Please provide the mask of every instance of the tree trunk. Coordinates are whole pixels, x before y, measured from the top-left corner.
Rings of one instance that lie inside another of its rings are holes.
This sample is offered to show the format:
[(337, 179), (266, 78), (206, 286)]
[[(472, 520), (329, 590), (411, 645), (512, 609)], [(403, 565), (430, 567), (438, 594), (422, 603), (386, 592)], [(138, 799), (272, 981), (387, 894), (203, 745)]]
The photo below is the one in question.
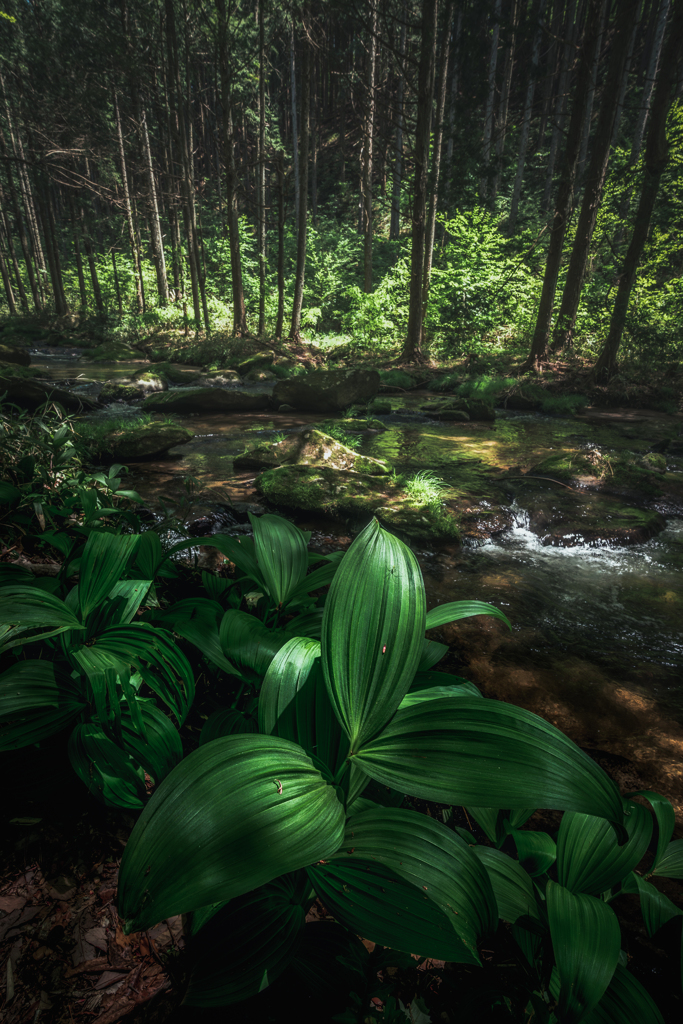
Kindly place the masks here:
[(86, 220), (85, 211), (83, 205), (80, 206), (80, 214), (81, 230), (89, 268), (96, 309), (100, 315), (104, 315), (105, 311), (93, 248), (90, 236), (89, 226)]
[(4, 197), (0, 191), (0, 206), (2, 214), (2, 220), (7, 239), (8, 254), (13, 268), (21, 305), (24, 311), (28, 312), (29, 307), (28, 300), (24, 286), (13, 242), (11, 227), (4, 213)]
[(600, 27), (600, 0), (588, 0), (586, 20), (582, 40), (579, 46), (579, 61), (576, 92), (569, 125), (550, 236), (549, 246), (539, 307), (530, 354), (523, 367), (537, 369), (539, 364), (546, 359), (554, 301), (565, 235), (572, 209), (576, 165), (579, 153), (582, 127), (590, 82), (590, 57), (595, 37)]
[[(289, 339), (296, 343), (300, 338), (301, 313), (302, 309), (305, 274), (307, 227), (308, 183), (310, 100), (311, 47), (304, 30), (302, 61), (301, 97), (300, 179), (299, 184), (299, 212), (297, 238), (297, 256), (293, 308)], [(308, 29), (310, 22), (310, 1), (306, 0), (302, 14), (304, 29)]]
[(133, 258), (135, 283), (136, 289), (138, 312), (143, 312), (143, 300), (141, 280), (140, 254), (136, 244), (131, 204), (121, 120), (116, 89), (113, 95), (117, 131), (124, 201), (124, 205), (130, 245)]
[(310, 128), (311, 142), (311, 209), (312, 223), (317, 226), (318, 200), (318, 80), (317, 62), (313, 59), (312, 69), (311, 112), (311, 124)]
[(6, 168), (9, 192), (15, 223), (19, 237), (34, 305), (36, 311), (40, 311), (42, 304), (36, 276), (34, 273), (28, 240), (25, 231), (16, 189), (11, 169), (10, 157), (2, 129), (0, 127), (0, 148), (6, 161)]
[[(489, 169), (493, 128), (493, 116), (495, 96), (495, 84), (500, 26), (501, 0), (495, 0), (493, 16), (493, 27), (491, 47), (489, 59), (488, 84), (487, 101), (486, 100), (483, 141), (483, 160), (485, 171)], [(482, 177), (480, 184), (480, 191), (482, 198), (486, 196), (488, 182), (486, 177)]]
[(438, 198), (446, 93), (452, 14), (452, 0), (447, 0), (444, 22), (444, 33), (441, 51), (441, 76), (437, 100), (436, 123), (434, 132), (431, 177), (431, 186), (426, 231), (423, 279), (423, 325), (427, 306), (431, 278)]
[(17, 315), (17, 308), (15, 303), (11, 280), (7, 268), (3, 252), (2, 241), (2, 228), (0, 225), (0, 274), (2, 278), (10, 314)]
[(496, 139), (496, 171), (493, 186), (492, 200), (495, 200), (499, 187), (505, 143), (512, 74), (514, 63), (516, 36), (519, 12), (519, 0), (511, 0), (512, 4), (511, 21), (511, 30), (510, 39), (506, 51), (505, 61), (499, 108)]
[(622, 76), (616, 108), (611, 141), (611, 148), (615, 148), (617, 144), (620, 127), (632, 58), (642, 14), (643, 4), (643, 0), (639, 0), (636, 18), (631, 33), (626, 62)]
[(216, 0), (218, 15), (221, 88), (221, 99), (223, 114), (223, 140), (226, 181), (226, 209), (230, 254), (233, 308), (233, 332), (237, 335), (244, 335), (248, 334), (242, 275), (238, 210), (237, 203), (237, 178), (235, 165), (234, 138), (231, 97), (230, 53), (228, 47), (227, 31), (228, 27), (225, 0)]
[(111, 249), (111, 255), (114, 279), (118, 310), (119, 317), (122, 317), (123, 313), (122, 299), (121, 295), (120, 286), (117, 268), (115, 250)]
[(465, 5), (464, 0), (458, 6), (458, 12), (452, 49), (453, 57), (453, 70), (451, 82), (451, 94), (449, 116), (449, 134), (447, 148), (447, 162), (449, 171), (452, 177), (453, 170), (455, 119), (455, 115), (459, 86), (459, 46), (462, 28), (463, 9)]
[(372, 257), (373, 235), (373, 198), (372, 194), (374, 125), (375, 111), (376, 42), (377, 24), (377, 0), (369, 0), (371, 16), (371, 32), (368, 46), (367, 87), (368, 92), (365, 125), (365, 136), (362, 184), (363, 200), (364, 266), (364, 293), (372, 293)]
[(169, 297), (163, 242), (158, 207), (155, 178), (145, 110), (141, 103), (140, 130), (146, 171), (148, 180), (150, 220), (152, 251), (156, 272), (158, 293), (160, 305), (168, 305)]
[(266, 262), (266, 108), (265, 89), (266, 63), (265, 42), (265, 0), (260, 0), (258, 9), (259, 25), (259, 128), (258, 225), (259, 290), (259, 308), (258, 331), (259, 337), (263, 337), (265, 333)]
[(607, 378), (616, 371), (617, 355), (624, 329), (631, 295), (639, 263), (646, 243), (660, 182), (669, 160), (669, 144), (666, 137), (666, 120), (674, 97), (679, 63), (683, 54), (683, 3), (679, 2), (674, 7), (674, 12), (656, 86), (647, 133), (644, 174), (639, 203), (631, 239), (620, 276), (607, 339), (596, 365), (596, 372), (599, 379)]
[(85, 312), (87, 308), (87, 295), (82, 257), (79, 238), (79, 231), (72, 197), (69, 192), (68, 199), (71, 226), (73, 233), (74, 245), (79, 285), (80, 307), (82, 312)]
[(560, 75), (556, 100), (554, 122), (546, 171), (544, 190), (541, 203), (541, 210), (544, 214), (550, 207), (555, 166), (562, 136), (564, 131), (569, 85), (574, 52), (574, 41), (576, 37), (576, 16), (577, 0), (570, 0), (565, 29), (565, 37)]
[(539, 0), (538, 7), (536, 13), (537, 26), (533, 37), (531, 64), (525, 99), (516, 175), (514, 183), (507, 229), (511, 235), (514, 231), (519, 209), (519, 205), (529, 138), (534, 95), (538, 70), (541, 43), (543, 31), (543, 16), (547, 0)]
[[(602, 197), (609, 159), (612, 130), (619, 90), (628, 50), (632, 26), (635, 19), (638, 0), (621, 0), (618, 19), (614, 27), (612, 49), (585, 186), (583, 198), (554, 339), (553, 350), (558, 351), (572, 343), (574, 329), (590, 246)], [(586, 106), (590, 104), (590, 85)]]
[(278, 306), (275, 336), (277, 340), (281, 340), (284, 321), (284, 295), (285, 285), (284, 262), (284, 237), (285, 215), (284, 190), (285, 182), (284, 152), (279, 150), (277, 160), (278, 192), (278, 246), (277, 269), (278, 295)]
[(390, 221), (390, 240), (398, 240), (400, 236), (400, 211), (403, 158), (403, 145), (404, 85), (405, 81), (404, 66), (406, 39), (407, 5), (404, 3), (400, 42), (400, 68), (397, 92), (397, 115), (394, 168), (392, 188), (392, 203)]
[(412, 217), (412, 235), (409, 313), (406, 339), (401, 358), (408, 361), (418, 359), (421, 354), (421, 341), (423, 318), (423, 274), (425, 243), (427, 177), (434, 83), (434, 51), (436, 31), (437, 0), (424, 0), (422, 10), (421, 45), (418, 78), (416, 131), (414, 153), (415, 170), (414, 175), (414, 191)]
[[(590, 84), (585, 112), (580, 151), (577, 165), (576, 180), (577, 189), (581, 187), (588, 150), (590, 136), (597, 79), (603, 40), (606, 26), (605, 22), (609, 17), (609, 13), (606, 9), (608, 0), (603, 0), (601, 15), (601, 30), (596, 38), (591, 58), (590, 77)], [(622, 22), (621, 6), (615, 27), (618, 33)], [(616, 95), (613, 101), (616, 106)], [(611, 121), (613, 122), (613, 111)]]
[[(47, 258), (51, 281), (56, 313), (60, 316), (66, 315), (68, 311), (63, 286), (61, 267), (55, 234), (55, 226), (48, 186), (43, 179), (39, 180), (36, 195), (45, 237)], [(44, 175), (39, 171), (42, 179)]]
[(299, 143), (297, 116), (296, 64), (295, 60), (296, 48), (294, 23), (292, 19), (291, 29), (290, 60), (291, 102), (292, 137), (294, 190), (295, 202), (295, 221), (298, 225), (299, 221), (300, 199), (300, 186), (299, 153), (298, 147)]
[(631, 165), (635, 165), (638, 161), (650, 109), (653, 89), (655, 81), (670, 4), (670, 0), (660, 0), (655, 29), (640, 105), (638, 118), (634, 134), (630, 159)]

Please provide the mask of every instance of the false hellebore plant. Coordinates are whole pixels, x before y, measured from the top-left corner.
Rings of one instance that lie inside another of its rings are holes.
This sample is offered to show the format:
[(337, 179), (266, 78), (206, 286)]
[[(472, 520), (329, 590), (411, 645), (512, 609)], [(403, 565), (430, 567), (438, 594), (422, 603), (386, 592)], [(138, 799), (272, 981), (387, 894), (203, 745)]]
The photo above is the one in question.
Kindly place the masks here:
[[(502, 612), (478, 601), (447, 604), (426, 613), (424, 585), (414, 554), (374, 521), (357, 538), (337, 569), (326, 601), (320, 641), (302, 635), (288, 640), (272, 657), (264, 678), (258, 705), (259, 733), (223, 735), (203, 744), (169, 773), (144, 810), (125, 849), (119, 880), (119, 910), (128, 933), (147, 928), (173, 914), (189, 914), (191, 970), (185, 1003), (200, 1006), (231, 1004), (261, 990), (301, 954), (306, 912), (317, 895), (339, 924), (382, 945), (451, 962), (479, 964), (478, 940), (497, 926), (499, 917), (514, 923), (531, 963), (549, 932), (557, 968), (539, 981), (542, 992), (552, 991), (559, 1021), (577, 1022), (599, 1004), (609, 1022), (612, 1005), (624, 997), (639, 1010), (638, 1022), (661, 1019), (644, 988), (617, 965), (620, 941), (616, 916), (600, 894), (630, 874), (648, 845), (647, 812), (623, 798), (606, 773), (558, 730), (529, 711), (482, 697), (471, 682), (429, 670), (444, 650), (425, 640), (425, 630), (468, 615), (490, 613), (508, 622)], [(474, 847), (443, 823), (400, 806), (401, 794), (452, 805), (466, 805), (492, 828), (505, 826), (525, 851), (517, 861), (496, 849)], [(554, 859), (542, 837), (539, 850), (523, 848), (527, 833), (517, 830), (536, 806), (569, 811), (560, 842), (558, 883), (543, 874)], [(521, 863), (537, 866), (535, 881)]]

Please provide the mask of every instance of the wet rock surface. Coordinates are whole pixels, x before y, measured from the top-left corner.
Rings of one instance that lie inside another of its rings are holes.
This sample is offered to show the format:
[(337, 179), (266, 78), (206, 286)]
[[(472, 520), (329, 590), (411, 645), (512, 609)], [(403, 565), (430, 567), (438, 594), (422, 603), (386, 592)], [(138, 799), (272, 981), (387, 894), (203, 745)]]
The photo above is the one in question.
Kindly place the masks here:
[(10, 363), (25, 367), (30, 366), (31, 361), (31, 357), (28, 349), (17, 347), (2, 343), (2, 336), (0, 333), (0, 360), (6, 363)]
[(329, 413), (343, 410), (354, 403), (361, 402), (365, 403), (377, 393), (380, 383), (380, 377), (378, 371), (363, 369), (314, 371), (281, 381), (276, 384), (273, 393), (274, 405), (287, 404), (299, 410), (311, 412)]
[(126, 430), (114, 430), (105, 437), (101, 445), (103, 453), (118, 461), (147, 459), (162, 455), (171, 449), (188, 443), (194, 436), (192, 431), (182, 426), (166, 423), (153, 422)]
[(269, 405), (270, 397), (267, 393), (254, 391), (226, 390), (216, 387), (190, 387), (174, 389), (161, 394), (154, 394), (147, 397), (142, 405), (145, 411), (153, 412), (194, 413), (230, 413), (263, 409)]
[(0, 392), (6, 392), (5, 401), (19, 406), (32, 412), (47, 401), (59, 402), (67, 412), (78, 412), (91, 410), (97, 408), (99, 404), (96, 400), (84, 395), (79, 395), (71, 391), (48, 382), (10, 376), (0, 376)]

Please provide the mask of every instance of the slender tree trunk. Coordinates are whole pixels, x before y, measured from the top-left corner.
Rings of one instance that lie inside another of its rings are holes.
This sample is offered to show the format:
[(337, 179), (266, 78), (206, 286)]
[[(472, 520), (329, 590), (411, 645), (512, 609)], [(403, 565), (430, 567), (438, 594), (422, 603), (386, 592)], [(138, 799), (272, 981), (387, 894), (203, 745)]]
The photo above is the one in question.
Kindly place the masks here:
[(311, 113), (311, 124), (310, 128), (311, 144), (311, 215), (313, 224), (317, 226), (318, 202), (318, 80), (317, 61), (313, 59), (312, 70)]
[[(186, 194), (186, 205), (190, 227), (189, 238), (196, 277), (196, 283), (201, 303), (206, 334), (210, 336), (210, 322), (206, 294), (206, 274), (201, 226), (198, 228), (195, 196), (194, 151), (192, 109), (192, 94), (190, 74), (190, 56), (189, 21), (186, 15), (184, 21), (185, 64), (186, 70), (186, 85), (187, 93), (184, 98), (180, 88), (179, 60), (176, 60), (176, 78), (178, 83), (179, 123), (183, 133), (183, 155), (186, 168), (185, 180)], [(201, 317), (196, 317), (198, 325), (201, 321)]]
[[(55, 232), (55, 226), (48, 186), (44, 180), (39, 180), (36, 194), (45, 236), (47, 258), (51, 281), (56, 313), (60, 316), (66, 315), (68, 311), (63, 286), (60, 261)], [(38, 171), (39, 175), (44, 178), (42, 172)]]
[(281, 340), (284, 321), (284, 298), (285, 284), (284, 261), (284, 240), (285, 210), (284, 195), (285, 179), (284, 152), (280, 149), (277, 158), (278, 194), (278, 245), (277, 268), (278, 296), (278, 306), (275, 336), (277, 340)]
[[(581, 146), (577, 165), (576, 180), (577, 190), (581, 186), (585, 167), (591, 130), (593, 111), (599, 64), (606, 24), (609, 14), (607, 10), (607, 0), (603, 0), (601, 15), (601, 30), (596, 38), (591, 59), (590, 76), (590, 84), (582, 132)], [(622, 21), (621, 4), (616, 26), (618, 32)], [(613, 101), (616, 105), (616, 95)], [(611, 120), (613, 121), (613, 112)]]
[(461, 0), (458, 6), (458, 11), (452, 49), (453, 57), (453, 69), (451, 83), (451, 94), (449, 114), (449, 134), (447, 148), (447, 163), (450, 175), (452, 176), (453, 170), (455, 123), (455, 116), (459, 86), (459, 69), (460, 65), (459, 54), (459, 48), (462, 26), (463, 9), (465, 5), (465, 0)]
[(346, 96), (344, 91), (340, 89), (340, 97), (339, 101), (340, 113), (340, 127), (339, 134), (340, 156), (340, 182), (344, 183), (346, 180)]
[(662, 175), (669, 161), (669, 144), (666, 137), (666, 121), (675, 93), (679, 63), (683, 54), (683, 3), (679, 2), (675, 4), (667, 44), (665, 48), (653, 100), (646, 141), (644, 177), (632, 235), (619, 280), (607, 339), (596, 365), (596, 373), (599, 379), (609, 377), (616, 370), (617, 356), (625, 325), (631, 295), (635, 281), (638, 267), (646, 242)]
[(655, 29), (640, 105), (638, 118), (634, 134), (630, 159), (632, 166), (637, 163), (641, 148), (650, 108), (654, 84), (657, 76), (657, 71), (670, 4), (670, 0), (660, 0)]
[(18, 313), (15, 301), (10, 276), (8, 272), (3, 252), (2, 226), (0, 224), (0, 274), (2, 278), (9, 310), (11, 315), (15, 315)]
[(86, 219), (84, 207), (81, 204), (80, 213), (81, 231), (90, 273), (91, 281), (96, 309), (100, 315), (104, 315), (105, 309), (102, 296), (94, 253), (90, 234), (89, 225)]
[(555, 107), (555, 114), (549, 154), (547, 163), (544, 190), (541, 202), (541, 209), (544, 214), (550, 207), (555, 166), (564, 130), (567, 106), (569, 84), (574, 52), (574, 41), (576, 37), (577, 20), (576, 16), (577, 0), (570, 0), (565, 29), (565, 37), (560, 75)]
[(412, 237), (409, 314), (406, 340), (401, 359), (414, 360), (420, 357), (423, 316), (423, 275), (425, 244), (427, 177), (434, 83), (434, 53), (437, 13), (437, 0), (424, 0), (422, 7), (421, 49), (418, 74), (417, 113), (414, 154), (415, 170), (412, 218)]
[[(299, 142), (297, 115), (296, 63), (296, 45), (294, 23), (292, 19), (291, 29), (290, 60), (291, 102), (292, 137), (294, 187), (295, 207), (295, 222), (299, 225), (300, 197)], [(303, 107), (302, 109), (302, 120), (303, 118)]]
[(112, 248), (111, 255), (114, 279), (118, 310), (119, 317), (122, 317), (123, 313), (122, 299), (118, 274), (115, 251)]
[[(309, 144), (310, 92), (311, 62), (311, 46), (304, 32), (302, 62), (301, 95), (300, 181), (299, 186), (299, 212), (297, 238), (297, 257), (292, 318), (289, 337), (294, 343), (299, 342), (305, 274), (307, 226)], [(303, 10), (304, 29), (308, 29), (310, 22), (310, 0), (306, 0)]]
[(150, 220), (152, 251), (156, 272), (159, 301), (162, 306), (168, 304), (169, 296), (162, 234), (158, 207), (156, 185), (145, 109), (141, 106), (140, 130), (146, 171), (148, 180)]
[(399, 58), (400, 66), (397, 90), (397, 107), (394, 170), (392, 188), (392, 203), (390, 221), (390, 240), (398, 240), (400, 236), (401, 197), (403, 159), (404, 84), (405, 80), (404, 64), (406, 44), (407, 5), (405, 3), (403, 7)]
[(237, 335), (244, 335), (248, 334), (242, 275), (239, 224), (237, 201), (237, 177), (235, 163), (235, 145), (231, 101), (231, 79), (230, 68), (231, 56), (228, 46), (228, 26), (225, 0), (216, 0), (218, 15), (221, 88), (221, 99), (223, 114), (223, 140), (226, 181), (226, 209), (230, 255), (233, 310), (233, 332)]
[(514, 233), (519, 209), (519, 205), (530, 132), (532, 109), (538, 69), (541, 43), (543, 31), (543, 17), (547, 0), (539, 0), (536, 16), (537, 25), (533, 39), (531, 63), (525, 99), (516, 174), (514, 183), (507, 229), (510, 234)]
[(87, 308), (87, 294), (85, 282), (85, 278), (79, 236), (79, 228), (76, 217), (72, 195), (68, 194), (69, 217), (73, 235), (74, 247), (76, 258), (77, 273), (79, 284), (80, 308), (83, 313)]
[(28, 313), (29, 305), (27, 295), (24, 286), (13, 242), (11, 226), (4, 214), (4, 197), (0, 191), (0, 207), (3, 207), (2, 212), (2, 219), (7, 239), (8, 254), (13, 268), (21, 305), (24, 311)]
[[(620, 84), (626, 59), (632, 26), (636, 16), (637, 0), (621, 0), (618, 19), (615, 25), (610, 61), (604, 88), (583, 198), (554, 339), (553, 349), (557, 351), (572, 343), (574, 327), (577, 315), (588, 255), (600, 205), (608, 166), (613, 123)], [(590, 102), (590, 91), (587, 106)]]
[(567, 227), (572, 210), (576, 165), (580, 149), (581, 133), (590, 82), (590, 53), (600, 25), (600, 0), (587, 0), (587, 14), (582, 40), (579, 46), (579, 62), (576, 91), (569, 126), (551, 231), (542, 291), (530, 354), (524, 367), (537, 369), (540, 363), (546, 360), (555, 294), (562, 256), (563, 245)]
[(621, 119), (623, 111), (629, 75), (633, 53), (643, 10), (643, 0), (639, 0), (635, 22), (632, 29), (627, 58), (621, 80), (614, 121), (611, 142), (611, 148), (615, 148), (617, 144)]
[(141, 279), (140, 254), (136, 244), (133, 222), (123, 136), (117, 93), (114, 89), (113, 97), (116, 122), (124, 201), (124, 206), (130, 246), (133, 259), (138, 312), (143, 312), (143, 301)]
[(431, 186), (427, 219), (423, 279), (423, 325), (427, 306), (431, 278), (438, 198), (445, 108), (452, 12), (452, 0), (447, 0), (444, 22), (445, 29), (441, 51), (441, 75), (437, 99), (436, 122), (434, 133), (431, 175)]
[(259, 272), (259, 310), (258, 331), (259, 337), (263, 337), (265, 333), (266, 262), (266, 140), (265, 65), (266, 58), (265, 47), (265, 0), (260, 0), (258, 12), (259, 22), (259, 143), (258, 226)]
[(0, 127), (0, 148), (5, 159), (9, 193), (16, 226), (21, 246), (34, 305), (36, 311), (40, 311), (42, 304), (37, 279), (34, 273), (29, 245), (24, 226), (10, 162), (10, 157), (2, 129)]
[(496, 141), (496, 171), (493, 185), (492, 198), (494, 201), (499, 187), (505, 143), (512, 75), (514, 63), (516, 36), (519, 12), (519, 0), (511, 0), (512, 4), (511, 19), (511, 33), (506, 53), (499, 108)]
[(373, 235), (373, 153), (375, 106), (376, 46), (377, 20), (377, 0), (369, 0), (371, 17), (371, 31), (368, 47), (367, 86), (368, 91), (365, 124), (365, 133), (363, 171), (362, 181), (363, 201), (364, 265), (364, 293), (372, 293), (372, 257)]
[[(485, 109), (483, 144), (483, 162), (486, 173), (488, 172), (490, 160), (493, 131), (493, 118), (495, 95), (496, 74), (501, 10), (501, 0), (495, 0), (493, 16), (493, 28), (489, 63), (487, 99)], [(486, 196), (488, 182), (486, 177), (482, 177), (480, 184), (480, 191), (482, 198)]]

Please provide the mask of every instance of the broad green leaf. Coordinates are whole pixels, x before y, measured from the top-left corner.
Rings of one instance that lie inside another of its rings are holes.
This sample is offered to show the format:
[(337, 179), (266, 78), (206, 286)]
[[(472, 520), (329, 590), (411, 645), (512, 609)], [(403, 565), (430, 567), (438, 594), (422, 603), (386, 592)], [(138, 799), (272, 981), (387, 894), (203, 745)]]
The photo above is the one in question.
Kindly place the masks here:
[(223, 609), (216, 601), (204, 598), (192, 598), (176, 602), (158, 619), (163, 625), (191, 642), (211, 661), (224, 672), (242, 678), (242, 673), (225, 656), (220, 640), (218, 622), (223, 613)]
[(0, 481), (0, 504), (10, 505), (16, 503), (21, 497), (21, 491), (13, 485), (4, 481)]
[[(617, 965), (613, 978), (597, 1006), (583, 1018), (583, 1024), (664, 1024), (664, 1020), (658, 1008), (649, 994), (639, 981), (622, 966)], [(557, 999), (560, 989), (559, 974), (554, 967), (549, 986), (552, 996)]]
[(154, 579), (161, 564), (166, 558), (159, 536), (152, 530), (147, 530), (141, 535), (136, 552), (135, 563), (145, 578)]
[(426, 613), (426, 626), (427, 630), (461, 619), (478, 615), (489, 615), (500, 619), (511, 629), (511, 624), (505, 614), (498, 608), (485, 602), (477, 601), (458, 601), (437, 606)]
[(657, 846), (652, 868), (653, 872), (656, 869), (663, 854), (672, 837), (675, 824), (675, 813), (671, 802), (665, 797), (660, 794), (650, 791), (638, 791), (627, 794), (627, 797), (641, 796), (647, 800), (651, 805), (656, 817), (658, 828)]
[(191, 547), (210, 546), (217, 548), (227, 559), (235, 564), (239, 570), (262, 586), (266, 586), (257, 562), (254, 540), (250, 537), (230, 537), (226, 535), (218, 534), (213, 536), (180, 542), (169, 549), (169, 556)]
[(17, 749), (40, 741), (58, 732), (75, 719), (86, 706), (86, 702), (72, 680), (55, 672), (54, 664), (48, 660), (23, 660), (16, 663), (0, 675), (0, 750)]
[(669, 843), (658, 861), (656, 868), (652, 872), (653, 875), (661, 877), (678, 878), (683, 878), (683, 839), (678, 839)]
[(224, 613), (219, 630), (219, 636), (221, 647), (225, 655), (234, 660), (237, 664), (251, 669), (261, 676), (265, 674), (274, 656), (291, 637), (291, 633), (267, 628), (261, 621), (254, 616), (242, 611), (230, 609)]
[(454, 686), (435, 686), (406, 694), (398, 708), (403, 709), (419, 704), (442, 698), (457, 698), (463, 696), (473, 697), (472, 692), (465, 686), (456, 685)]
[(555, 842), (547, 833), (525, 830), (527, 831), (511, 829), (509, 833), (515, 844), (520, 864), (525, 871), (533, 878), (545, 874), (556, 860), (557, 851)]
[(634, 872), (628, 880), (624, 887), (625, 892), (635, 892), (639, 895), (644, 922), (649, 936), (651, 936), (670, 920), (674, 917), (683, 915), (683, 910), (675, 905), (665, 894), (660, 892), (655, 886)]
[(202, 571), (202, 583), (207, 592), (212, 600), (218, 601), (221, 596), (234, 585), (235, 580), (218, 576), (212, 573)]
[(348, 821), (343, 844), (338, 854), (331, 861), (332, 865), (345, 858), (381, 863), (428, 895), (429, 899), (446, 915), (463, 944), (458, 962), (479, 963), (476, 943), (481, 936), (495, 928), (498, 912), (492, 887), (487, 873), (468, 845), (445, 826), (424, 815), (408, 810), (386, 808), (356, 814)]
[(314, 608), (298, 615), (287, 623), (287, 631), (290, 635), (297, 636), (305, 636), (319, 641), (321, 637), (322, 623), (324, 612), (322, 608)]
[(80, 615), (85, 618), (112, 589), (126, 568), (129, 559), (136, 547), (139, 540), (138, 535), (118, 535), (95, 531), (90, 534), (83, 551), (80, 567), (79, 588)]
[(129, 932), (147, 927), (170, 915), (188, 912), (213, 902), (226, 901), (267, 883), (274, 878), (332, 855), (339, 847), (343, 834), (344, 810), (334, 791), (298, 745), (275, 737), (259, 735), (233, 735), (214, 740), (190, 754), (162, 782), (134, 828), (123, 857), (119, 879), (119, 911)]
[(446, 915), (428, 896), (427, 892), (406, 881), (392, 869), (376, 861), (349, 858), (314, 864), (307, 871), (320, 900), (336, 919), (367, 939), (423, 956), (460, 963), (464, 947)]
[(428, 671), (419, 671), (414, 677), (410, 685), (409, 694), (420, 692), (421, 690), (430, 689), (434, 687), (462, 687), (462, 691), (472, 696), (481, 696), (481, 693), (474, 683), (464, 678), (447, 673)]
[(182, 744), (179, 733), (170, 720), (150, 701), (136, 701), (144, 723), (144, 736), (140, 735), (134, 724), (132, 708), (125, 708), (122, 718), (122, 743), (124, 748), (136, 762), (144, 768), (158, 785), (180, 761), (183, 755)]
[(647, 850), (652, 832), (652, 820), (647, 810), (631, 801), (624, 800), (624, 823), (629, 835), (629, 842), (618, 847), (613, 830), (605, 819), (579, 813), (569, 812), (563, 816), (558, 835), (557, 860), (558, 882), (573, 892), (583, 892), (597, 896), (619, 883), (637, 866)]
[(416, 558), (407, 547), (373, 520), (354, 541), (335, 575), (326, 601), (322, 632), (322, 666), (332, 705), (355, 750), (378, 733), (395, 712), (408, 690), (418, 665), (424, 635), (425, 605), (424, 585)]
[(443, 698), (399, 711), (382, 733), (362, 746), (353, 757), (367, 775), (406, 794), (453, 805), (526, 809), (531, 805), (552, 809), (577, 810), (609, 818), (624, 835), (622, 801), (617, 787), (605, 772), (558, 729), (529, 711), (499, 702), (476, 697)]
[(271, 599), (278, 608), (286, 604), (292, 592), (305, 576), (308, 566), (307, 542), (302, 532), (293, 524), (282, 517), (268, 514), (257, 517), (249, 513), (249, 517), (254, 533), (254, 545), (257, 562)]
[(258, 725), (256, 719), (245, 714), (241, 711), (230, 708), (217, 711), (209, 717), (202, 729), (199, 742), (202, 745), (222, 736), (244, 733), (258, 733)]
[(465, 809), (468, 814), (475, 819), (475, 820), (490, 841), (500, 846), (506, 834), (504, 827), (504, 823), (507, 819), (507, 812), (502, 809), (484, 807), (480, 807), (468, 805)]
[(74, 769), (93, 795), (108, 806), (139, 810), (143, 806), (145, 797), (144, 781), (133, 765), (130, 758), (104, 731), (98, 723), (86, 723), (75, 726), (68, 743), (68, 755)]
[(448, 652), (448, 646), (442, 643), (427, 639), (422, 640), (421, 652), (417, 670), (420, 673), (425, 673), (432, 669)]
[(549, 925), (559, 978), (558, 1015), (563, 1024), (572, 1024), (579, 1021), (599, 1003), (614, 974), (620, 951), (620, 928), (615, 914), (606, 903), (589, 895), (573, 893), (549, 879), (546, 889), (546, 896)]
[(274, 981), (290, 963), (298, 949), (305, 925), (304, 902), (311, 886), (304, 871), (294, 875), (287, 875), (231, 901), (211, 918), (194, 937), (189, 948), (190, 974), (187, 992), (183, 1001), (185, 1005), (200, 1007), (228, 1006), (257, 994)]
[(31, 585), (11, 584), (3, 587), (0, 596), (0, 623), (17, 626), (49, 626), (82, 629), (80, 621), (62, 600)]
[[(131, 623), (141, 605), (146, 598), (153, 581), (149, 580), (127, 580), (118, 582), (107, 597), (107, 610), (110, 616), (110, 620), (107, 624)], [(111, 608), (112, 602), (115, 607)]]
[(291, 589), (285, 602), (285, 607), (289, 607), (305, 598), (313, 591), (321, 588), (330, 585), (336, 573), (339, 566), (339, 561), (334, 561), (316, 569), (310, 574), (306, 576), (295, 586)]
[(299, 743), (295, 706), (294, 702), (298, 692), (305, 684), (316, 662), (320, 656), (320, 642), (298, 636), (287, 641), (275, 655), (264, 677), (259, 697), (258, 716), (260, 733), (274, 734)]
[(497, 904), (500, 918), (513, 924), (520, 918), (540, 919), (532, 880), (520, 864), (502, 851), (488, 847), (475, 845), (472, 852), (477, 856), (488, 872)]

